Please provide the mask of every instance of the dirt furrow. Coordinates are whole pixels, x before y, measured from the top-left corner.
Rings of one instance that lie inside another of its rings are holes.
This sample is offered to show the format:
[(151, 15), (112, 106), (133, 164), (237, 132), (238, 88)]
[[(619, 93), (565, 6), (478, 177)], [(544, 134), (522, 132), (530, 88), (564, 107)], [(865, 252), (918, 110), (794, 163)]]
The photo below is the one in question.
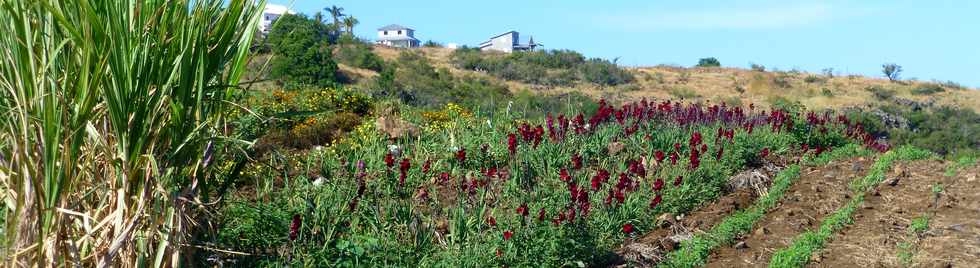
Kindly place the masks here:
[(712, 253), (705, 267), (765, 267), (776, 250), (788, 246), (796, 235), (808, 229), (818, 228), (822, 218), (831, 213), (851, 198), (848, 186), (850, 181), (863, 177), (874, 159), (866, 158), (856, 158), (835, 161), (825, 166), (816, 168), (810, 167), (805, 170), (798, 181), (789, 189), (777, 208), (768, 212), (755, 226), (755, 231), (730, 246), (722, 247)]
[[(924, 160), (907, 163), (896, 164), (884, 181), (867, 195), (863, 204), (854, 216), (854, 222), (832, 238), (825, 248), (811, 258), (810, 267), (972, 267), (980, 258), (980, 183), (976, 179), (977, 169), (966, 170), (953, 177), (942, 176), (945, 165), (939, 160)], [(912, 226), (915, 220), (929, 228), (915, 232)]]

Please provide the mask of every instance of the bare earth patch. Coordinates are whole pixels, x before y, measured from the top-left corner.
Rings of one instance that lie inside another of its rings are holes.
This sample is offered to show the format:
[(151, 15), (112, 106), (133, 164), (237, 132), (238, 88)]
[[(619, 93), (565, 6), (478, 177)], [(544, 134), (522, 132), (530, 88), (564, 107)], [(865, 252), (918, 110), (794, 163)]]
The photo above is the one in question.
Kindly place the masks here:
[(831, 213), (851, 198), (848, 187), (850, 181), (864, 176), (873, 159), (867, 158), (857, 158), (835, 161), (823, 167), (805, 169), (799, 180), (789, 188), (778, 206), (767, 213), (756, 225), (754, 231), (732, 245), (719, 248), (710, 256), (706, 267), (765, 267), (776, 250), (788, 246), (796, 235), (810, 229), (817, 228), (823, 217)]
[[(947, 177), (942, 175), (946, 165), (936, 160), (925, 160), (897, 164), (882, 183), (867, 196), (861, 208), (854, 216), (854, 223), (833, 236), (827, 247), (812, 258), (811, 267), (901, 267), (908, 265), (915, 267), (975, 267), (980, 261), (980, 182), (977, 177), (978, 169), (974, 168), (960, 171), (957, 176)], [(929, 216), (929, 228), (918, 236), (909, 233), (909, 227), (913, 219)], [(903, 263), (898, 256), (901, 243), (912, 249), (911, 263)], [(936, 194), (933, 185), (941, 185), (942, 191)]]

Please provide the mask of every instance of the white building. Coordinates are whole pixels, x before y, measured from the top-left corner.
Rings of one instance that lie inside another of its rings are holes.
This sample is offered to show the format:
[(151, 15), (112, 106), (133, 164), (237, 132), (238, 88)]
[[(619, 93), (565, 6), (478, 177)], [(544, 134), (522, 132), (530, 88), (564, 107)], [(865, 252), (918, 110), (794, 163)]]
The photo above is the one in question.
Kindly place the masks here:
[(259, 28), (260, 32), (267, 33), (271, 27), (273, 22), (281, 16), (287, 14), (295, 14), (295, 11), (289, 10), (286, 6), (271, 4), (266, 4), (265, 8), (260, 19)]
[(479, 44), (479, 48), (483, 51), (498, 51), (508, 53), (515, 51), (519, 51), (534, 50), (534, 48), (541, 45), (534, 42), (533, 37), (530, 38), (527, 44), (523, 45), (519, 43), (519, 33), (515, 31), (510, 31), (508, 32), (491, 37), (489, 40)]
[(395, 24), (392, 24), (378, 29), (378, 35), (377, 44), (393, 47), (410, 48), (419, 46), (420, 44), (419, 40), (414, 37), (415, 30), (410, 28)]

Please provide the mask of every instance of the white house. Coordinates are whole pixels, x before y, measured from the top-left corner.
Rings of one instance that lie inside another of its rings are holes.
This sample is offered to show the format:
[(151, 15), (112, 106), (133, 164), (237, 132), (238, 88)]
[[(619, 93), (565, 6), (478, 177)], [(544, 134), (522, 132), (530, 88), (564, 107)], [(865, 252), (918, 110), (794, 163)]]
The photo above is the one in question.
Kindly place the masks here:
[(479, 44), (479, 48), (483, 51), (498, 51), (508, 53), (515, 51), (519, 51), (534, 50), (536, 46), (542, 46), (534, 42), (533, 37), (530, 38), (528, 43), (523, 45), (519, 43), (519, 33), (515, 31), (510, 31), (508, 32), (491, 37), (489, 40)]
[(263, 33), (268, 33), (268, 31), (271, 27), (273, 22), (281, 16), (287, 14), (296, 14), (294, 11), (290, 10), (285, 6), (272, 4), (266, 4), (265, 8), (260, 19), (259, 30)]
[(392, 25), (385, 26), (378, 29), (378, 35), (377, 44), (393, 47), (410, 48), (419, 46), (420, 44), (419, 40), (414, 37), (415, 30), (410, 28), (395, 24), (390, 24)]

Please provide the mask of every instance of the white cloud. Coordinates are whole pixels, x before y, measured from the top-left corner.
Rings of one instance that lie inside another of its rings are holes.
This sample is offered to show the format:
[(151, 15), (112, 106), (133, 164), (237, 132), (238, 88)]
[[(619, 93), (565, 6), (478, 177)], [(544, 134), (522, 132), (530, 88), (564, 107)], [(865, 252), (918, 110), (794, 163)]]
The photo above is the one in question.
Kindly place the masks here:
[(597, 24), (615, 29), (641, 32), (667, 30), (742, 30), (790, 28), (804, 26), (827, 21), (842, 14), (829, 5), (821, 3), (809, 3), (792, 5), (748, 8), (734, 8), (703, 10), (660, 10), (632, 11), (615, 14), (602, 14), (596, 17)]

